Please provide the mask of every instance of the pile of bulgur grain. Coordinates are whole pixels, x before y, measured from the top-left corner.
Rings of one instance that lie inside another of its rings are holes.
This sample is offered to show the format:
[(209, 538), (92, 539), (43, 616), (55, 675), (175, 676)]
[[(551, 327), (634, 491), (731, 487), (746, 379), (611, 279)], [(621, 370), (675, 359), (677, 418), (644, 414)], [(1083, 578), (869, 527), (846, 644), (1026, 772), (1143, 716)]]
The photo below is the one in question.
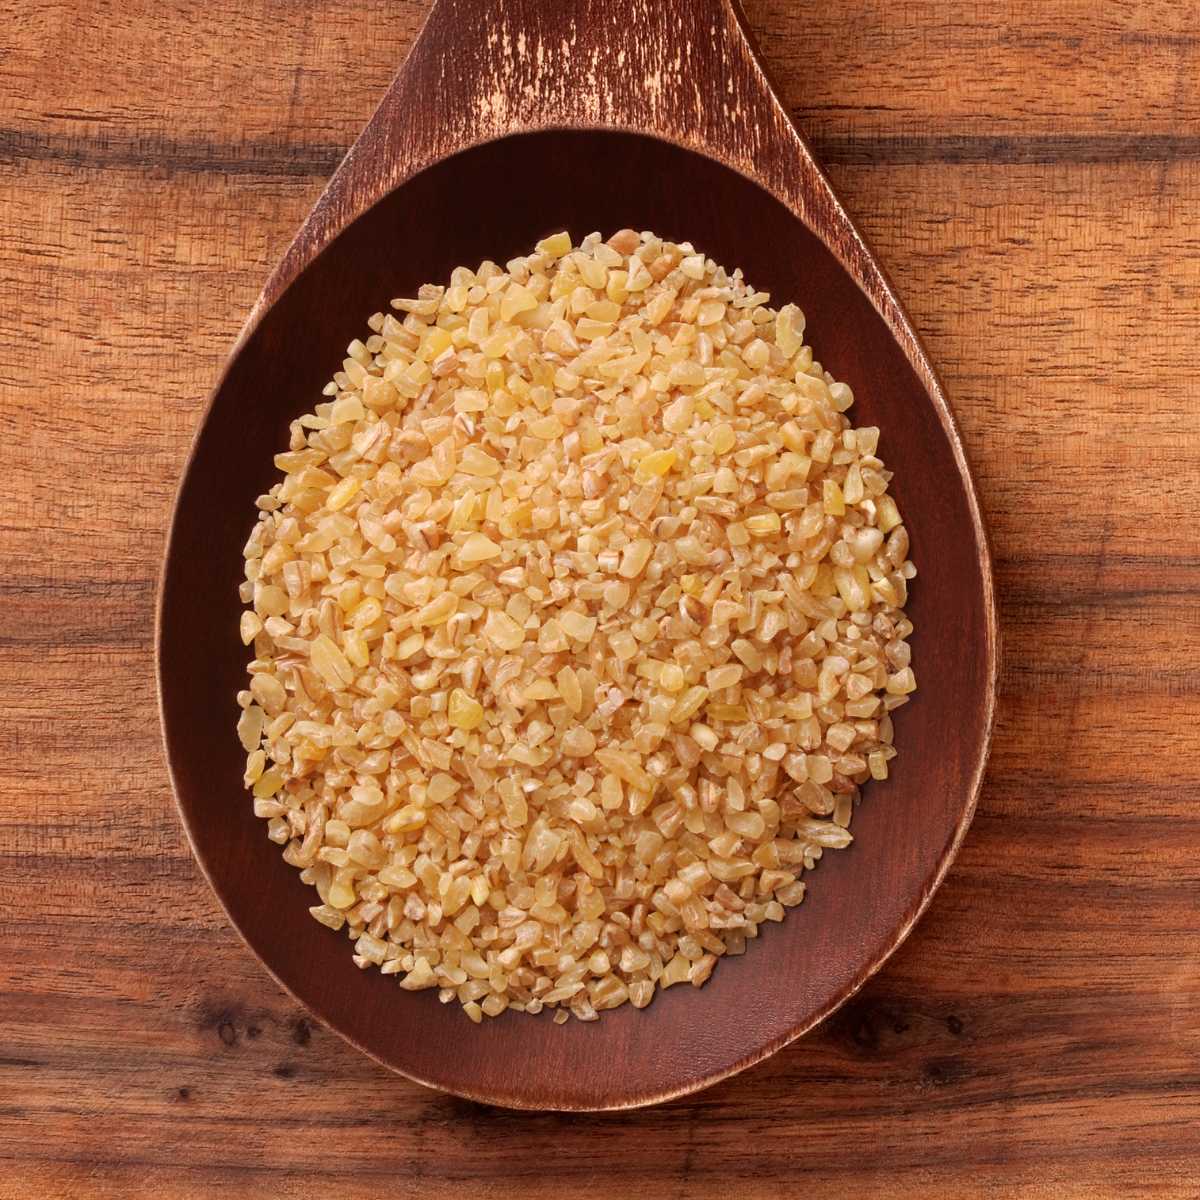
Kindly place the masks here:
[(311, 915), (355, 938), (355, 962), (460, 1001), (474, 1021), (509, 1008), (589, 1019), (626, 1001), (643, 1008), (659, 986), (706, 981), (720, 955), (733, 955), (805, 895), (801, 875), (828, 849), (843, 848), (861, 783), (886, 777), (894, 752), (891, 713), (914, 689), (905, 612), (910, 544), (877, 453), (878, 429), (850, 426), (851, 391), (815, 363), (797, 307), (767, 308), (768, 297), (686, 245), (624, 230), (607, 240), (554, 235), (503, 268), (489, 261), (372, 317), (313, 412), (298, 419), (247, 546), (242, 641), (254, 647), (239, 725), (256, 812), (320, 899)]

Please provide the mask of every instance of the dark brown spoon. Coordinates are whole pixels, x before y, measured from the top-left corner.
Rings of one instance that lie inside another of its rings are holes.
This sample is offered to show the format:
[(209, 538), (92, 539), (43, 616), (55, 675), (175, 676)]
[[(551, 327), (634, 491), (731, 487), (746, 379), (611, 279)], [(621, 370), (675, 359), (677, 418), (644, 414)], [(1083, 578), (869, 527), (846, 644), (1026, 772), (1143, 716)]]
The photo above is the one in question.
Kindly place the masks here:
[[(405, 64), (264, 289), (208, 404), (178, 496), (160, 593), (157, 663), (166, 747), (180, 810), (197, 859), (239, 931), (281, 984), (354, 1045), (408, 1077), (473, 1099), (522, 1108), (605, 1109), (649, 1104), (693, 1091), (757, 1062), (810, 1029), (856, 991), (907, 935), (945, 873), (972, 816), (988, 750), (995, 698), (997, 635), (990, 563), (974, 489), (949, 405), (898, 300), (767, 81), (738, 11), (728, 0), (439, 0)], [(854, 388), (856, 422), (878, 424), (920, 573), (910, 600), (920, 692), (896, 721), (901, 752), (891, 779), (870, 785), (855, 821), (855, 846), (819, 864), (806, 902), (699, 990), (673, 987), (642, 1012), (625, 1006), (588, 1025), (510, 1013), (477, 1027), (430, 992), (406, 994), (391, 979), (353, 968), (346, 936), (319, 927), (306, 913), (311, 894), (266, 837), (241, 786), (243, 756), (233, 728), (246, 657), (237, 635), (243, 544), (291, 419), (311, 406), (368, 314), (461, 264), (507, 260), (550, 231), (613, 231), (626, 225), (687, 241), (807, 313), (817, 356)]]

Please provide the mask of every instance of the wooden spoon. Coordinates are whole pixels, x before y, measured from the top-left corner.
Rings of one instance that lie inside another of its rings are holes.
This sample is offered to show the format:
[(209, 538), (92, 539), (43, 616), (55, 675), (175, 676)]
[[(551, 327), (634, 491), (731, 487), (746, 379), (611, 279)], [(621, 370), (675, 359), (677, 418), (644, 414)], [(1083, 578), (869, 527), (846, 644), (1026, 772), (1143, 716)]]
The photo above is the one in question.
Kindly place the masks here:
[[(197, 859), (239, 931), (282, 985), (352, 1043), (409, 1078), (477, 1100), (524, 1108), (595, 1109), (630, 1107), (677, 1097), (743, 1069), (797, 1038), (852, 995), (907, 935), (941, 880), (967, 828), (982, 780), (994, 709), (997, 639), (991, 572), (978, 505), (954, 421), (938, 381), (892, 290), (764, 76), (738, 9), (723, 0), (438, 0), (407, 61), (267, 284), (209, 402), (177, 500), (160, 594), (157, 662), (166, 746), (179, 806)], [(897, 719), (900, 753), (891, 779), (867, 786), (850, 851), (826, 857), (811, 878), (809, 899), (738, 959), (722, 964), (704, 989), (673, 987), (642, 1012), (625, 1006), (588, 1025), (511, 1013), (477, 1027), (430, 992), (407, 994), (385, 977), (353, 968), (346, 937), (321, 928), (306, 914), (313, 895), (270, 843), (243, 790), (233, 697), (244, 681), (245, 654), (237, 637), (242, 545), (292, 418), (310, 408), (368, 314), (461, 264), (508, 259), (554, 229), (613, 231), (626, 225), (689, 241), (774, 296), (804, 308), (818, 357), (855, 389), (855, 422), (877, 425), (921, 573), (910, 598), (920, 692)]]

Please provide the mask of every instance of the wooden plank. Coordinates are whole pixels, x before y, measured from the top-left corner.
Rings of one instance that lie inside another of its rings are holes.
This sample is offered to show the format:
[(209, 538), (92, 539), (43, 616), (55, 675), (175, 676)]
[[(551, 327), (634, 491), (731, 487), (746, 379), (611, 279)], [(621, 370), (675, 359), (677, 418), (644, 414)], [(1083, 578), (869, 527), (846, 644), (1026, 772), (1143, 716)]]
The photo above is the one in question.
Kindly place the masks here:
[(1197, 587), (1194, 309), (1200, 294), (1199, 44), (1184, 6), (1155, 2), (1119, 10), (1080, 0), (967, 7), (951, 19), (943, 4), (747, 2), (771, 69), (898, 286), (948, 385), (975, 465), (994, 539), (1007, 655), (996, 747), (981, 811), (952, 875), (927, 918), (880, 977), (827, 1026), (749, 1074), (662, 1110), (579, 1120), (484, 1111), (397, 1080), (308, 1023), (237, 941), (191, 862), (173, 813), (153, 719), (150, 626), (163, 523), (201, 398), (260, 283), (388, 80), (425, 8), (411, 2), (76, 4), (0, 4), (5, 309), (0, 347), (0, 560), (0, 689), (10, 750), (0, 763), (0, 996), (0, 1197), (347, 1195), (585, 1196), (647, 1187), (680, 1196), (812, 1186), (828, 1197), (1186, 1197), (1200, 1188), (1200, 969), (1196, 668), (1186, 652)]

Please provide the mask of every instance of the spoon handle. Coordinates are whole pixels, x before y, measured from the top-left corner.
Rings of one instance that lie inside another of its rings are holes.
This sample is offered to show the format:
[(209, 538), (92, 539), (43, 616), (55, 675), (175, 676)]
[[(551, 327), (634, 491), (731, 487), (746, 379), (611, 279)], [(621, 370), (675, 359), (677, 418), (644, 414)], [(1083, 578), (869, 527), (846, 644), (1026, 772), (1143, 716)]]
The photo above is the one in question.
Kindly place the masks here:
[(260, 303), (270, 303), (320, 249), (361, 212), (416, 173), (447, 155), (508, 134), (553, 128), (609, 128), (651, 134), (718, 159), (737, 170), (758, 177), (823, 238), (834, 226), (835, 197), (766, 77), (736, 0), (438, 0), (378, 109), (347, 156), (267, 286)]
[(487, 128), (496, 134), (550, 126), (619, 128), (652, 133), (686, 143), (735, 145), (751, 141), (763, 84), (736, 0), (436, 0), (421, 48), (436, 56), (448, 87), (448, 99), (478, 133)]

